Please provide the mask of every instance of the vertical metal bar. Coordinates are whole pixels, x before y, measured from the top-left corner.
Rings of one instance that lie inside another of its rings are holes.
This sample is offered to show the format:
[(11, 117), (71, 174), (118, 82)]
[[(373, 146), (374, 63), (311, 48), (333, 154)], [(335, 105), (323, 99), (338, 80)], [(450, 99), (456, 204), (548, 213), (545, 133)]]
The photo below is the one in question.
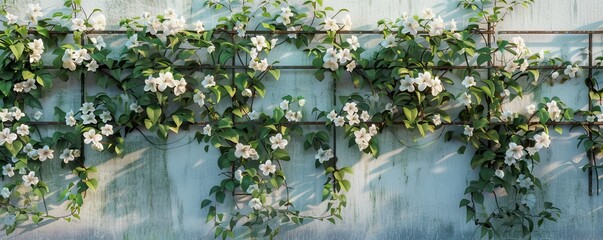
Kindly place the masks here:
[[(592, 100), (590, 94), (590, 92), (594, 90), (593, 77), (593, 68), (592, 70), (593, 62), (593, 33), (588, 33), (588, 63), (589, 67), (588, 74), (588, 87), (589, 85), (588, 103), (589, 111), (592, 111)], [(589, 196), (593, 196), (593, 177), (596, 178), (597, 184), (597, 195), (599, 195), (598, 182), (598, 174), (593, 175), (593, 171), (596, 166), (595, 157), (594, 159), (594, 154), (590, 148), (587, 153), (589, 160), (589, 165), (588, 176), (589, 180), (588, 184), (589, 190)], [(588, 131), (588, 136), (590, 141), (592, 142), (593, 138), (591, 131)], [(591, 125), (589, 125), (590, 130)]]
[[(80, 74), (80, 101), (81, 101), (80, 105), (84, 103), (86, 98), (86, 82), (85, 84), (86, 78), (86, 71), (82, 71)], [(84, 138), (82, 134), (81, 136), (80, 155), (82, 158), (82, 165), (84, 165), (85, 157)], [(86, 33), (82, 32), (80, 43), (82, 49), (86, 42)]]

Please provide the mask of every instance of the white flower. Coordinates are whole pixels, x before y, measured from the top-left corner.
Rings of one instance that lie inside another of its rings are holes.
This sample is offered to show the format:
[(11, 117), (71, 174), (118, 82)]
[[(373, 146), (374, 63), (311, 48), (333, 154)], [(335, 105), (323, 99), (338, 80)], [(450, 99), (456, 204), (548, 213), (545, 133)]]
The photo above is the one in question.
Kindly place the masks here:
[(98, 13), (97, 13), (92, 17), (90, 18), (89, 22), (94, 30), (98, 31), (102, 31), (105, 30), (107, 24), (105, 15)]
[(352, 61), (346, 65), (346, 71), (351, 72), (355, 69), (357, 65), (356, 66), (356, 61), (354, 60)]
[(331, 113), (330, 111), (328, 115), (327, 113), (327, 119), (331, 120), (329, 121), (334, 121), (337, 117), (338, 116), (336, 112), (334, 111), (336, 110), (332, 110)]
[(529, 104), (531, 105), (526, 106), (526, 109), (527, 113), (531, 115), (535, 113), (536, 111), (536, 106), (533, 104)]
[(400, 80), (400, 85), (399, 90), (402, 91), (413, 92), (415, 91), (415, 87), (416, 79), (412, 78), (408, 75), (404, 77), (406, 78)]
[(71, 161), (73, 161), (75, 160), (75, 156), (73, 154), (73, 150), (66, 148), (66, 150), (65, 148), (61, 154), (60, 154), (59, 158), (66, 164)]
[(333, 122), (336, 127), (340, 127), (344, 126), (345, 122), (345, 120), (343, 116), (339, 116), (335, 118)]
[(516, 56), (519, 56), (524, 53), (528, 50), (526, 47), (524, 40), (524, 39), (518, 36), (519, 37), (513, 37), (510, 42), (514, 45), (515, 49), (515, 51), (518, 55)]
[(74, 126), (76, 124), (76, 120), (73, 115), (74, 114), (69, 115), (69, 114), (65, 116), (65, 119), (66, 125), (70, 126)]
[(405, 20), (403, 24), (403, 28), (402, 33), (409, 34), (409, 33), (414, 36), (415, 36), (418, 34), (418, 30), (420, 26), (418, 22), (411, 18), (407, 18), (407, 20)]
[(114, 133), (113, 130), (113, 126), (109, 124), (107, 124), (100, 128), (102, 135), (109, 136), (113, 134)]
[(28, 173), (30, 174), (24, 175), (22, 176), (23, 184), (26, 186), (36, 185), (40, 182), (39, 181), (38, 177), (35, 177), (35, 173), (36, 172), (32, 171)]
[(203, 134), (209, 136), (211, 136), (211, 129), (212, 131), (211, 125), (207, 124), (206, 123), (206, 127), (205, 125), (203, 129)]
[(466, 125), (464, 126), (464, 130), (463, 134), (469, 137), (472, 137), (473, 135), (474, 128), (469, 126), (470, 125)]
[(505, 153), (506, 157), (512, 157), (515, 159), (520, 159), (523, 157), (524, 153), (523, 146), (517, 144), (513, 142), (510, 142), (508, 147), (509, 147)]
[(541, 147), (549, 148), (551, 141), (549, 136), (547, 133), (543, 132), (544, 133), (534, 135), (534, 139), (536, 142), (535, 146), (538, 148), (543, 148)]
[(213, 45), (207, 47), (207, 52), (210, 54), (215, 51), (215, 46)]
[(43, 54), (44, 50), (44, 44), (42, 40), (43, 39), (36, 39), (31, 42), (27, 43), (28, 47), (28, 48), (32, 50), (32, 52), (30, 55), (30, 63), (34, 63), (39, 62), (41, 58), (41, 54)]
[(339, 65), (337, 61), (329, 60), (324, 62), (322, 67), (328, 69), (330, 69), (332, 71), (336, 71), (339, 67)]
[(454, 19), (452, 19), (449, 24), (450, 26), (450, 30), (453, 34), (456, 30), (457, 32), (457, 24)]
[(187, 91), (186, 90), (187, 83), (184, 78), (179, 79), (181, 80), (174, 80), (174, 87), (173, 91), (175, 96), (178, 96), (183, 94)]
[(2, 167), (2, 174), (5, 176), (11, 177), (14, 176), (14, 172), (15, 168), (11, 165), (13, 164), (7, 164)]
[(474, 78), (475, 77), (467, 76), (466, 76), (462, 82), (462, 86), (463, 85), (467, 88), (469, 88), (473, 86), (476, 86), (476, 82)]
[(193, 96), (193, 101), (199, 105), (201, 108), (204, 104), (204, 100), (206, 97), (204, 93), (200, 91), (197, 91)]
[(508, 122), (513, 120), (515, 116), (515, 113), (510, 110), (506, 110), (502, 112), (501, 116), (501, 120), (504, 122)]
[(6, 199), (10, 197), (11, 192), (10, 191), (7, 187), (3, 187), (1, 191), (0, 190), (0, 195), (4, 198)]
[(306, 99), (302, 99), (304, 98), (298, 100), (298, 104), (301, 108), (302, 107), (306, 104)]
[(207, 75), (202, 82), (203, 87), (206, 88), (212, 87), (216, 85), (215, 79), (213, 75)]
[(562, 116), (562, 114), (561, 110), (558, 106), (555, 100), (552, 100), (552, 101), (546, 104), (547, 105), (547, 109), (550, 117), (553, 121), (557, 121), (561, 120)]
[(415, 83), (419, 84), (418, 85), (418, 89), (419, 91), (423, 91), (428, 87), (432, 87), (432, 76), (430, 72), (426, 72), (422, 73), (419, 73), (417, 78), (415, 79)]
[(510, 156), (506, 156), (504, 162), (506, 164), (509, 166), (510, 166), (516, 163), (516, 161), (514, 157)]
[(63, 61), (62, 67), (70, 70), (71, 71), (75, 71), (75, 70), (77, 66), (73, 58), (76, 54), (76, 53), (74, 50), (70, 49), (66, 49), (64, 54), (62, 58), (62, 63)]
[(378, 129), (376, 125), (374, 124), (372, 124), (369, 128), (369, 134), (372, 136), (376, 136), (374, 135), (378, 134)]
[(355, 141), (358, 146), (360, 151), (361, 151), (367, 148), (372, 137), (367, 131), (365, 128), (361, 128), (360, 130), (354, 132), (355, 140)]
[(387, 103), (385, 106), (385, 111), (389, 111), (392, 115), (398, 112), (397, 106), (393, 105), (393, 103)]
[(234, 153), (235, 157), (240, 158), (242, 158), (241, 157), (245, 159), (250, 158), (253, 160), (255, 160), (259, 159), (259, 155), (258, 155), (256, 150), (254, 149), (249, 145), (244, 145), (240, 143), (237, 143), (236, 147), (235, 145), (235, 151)]
[(0, 112), (0, 117), (3, 123), (4, 122), (9, 122), (14, 120), (13, 115), (8, 109), (2, 109)]
[(272, 164), (272, 161), (270, 160), (268, 160), (264, 163), (259, 165), (259, 169), (261, 170), (263, 175), (265, 176), (269, 176), (269, 174), (274, 174), (276, 170), (276, 165)]
[(96, 124), (97, 122), (97, 121), (93, 112), (88, 113), (90, 114), (82, 114), (81, 116), (82, 121), (83, 119), (83, 124)]
[(102, 36), (99, 36), (94, 38), (95, 37), (90, 38), (90, 40), (95, 47), (96, 49), (101, 50), (104, 48), (106, 48), (106, 44)]
[(92, 129), (91, 129), (88, 131), (83, 133), (84, 141), (85, 144), (97, 143), (101, 143), (100, 142), (102, 139), (103, 138), (101, 134), (96, 133), (96, 130)]
[[(29, 157), (34, 160), (38, 160), (39, 159), (39, 155), (37, 150), (33, 149), (35, 150), (32, 150), (27, 153), (28, 157)], [(20, 173), (21, 175), (21, 172)]]
[(248, 206), (255, 210), (259, 210), (262, 209), (262, 204), (260, 199), (258, 198), (252, 198), (249, 202)]
[(441, 81), (437, 75), (432, 81), (431, 84), (431, 94), (434, 96), (436, 96), (444, 90), (444, 88), (441, 82)]
[(246, 192), (249, 194), (253, 194), (255, 191), (259, 191), (259, 186), (256, 184), (251, 184), (253, 185), (249, 185)]
[(316, 158), (321, 164), (329, 160), (334, 157), (334, 155), (332, 149), (322, 150), (324, 149), (320, 148), (315, 156), (315, 160)]
[(472, 104), (472, 98), (471, 94), (466, 93), (468, 92), (463, 92), (459, 98), (459, 102), (463, 104), (468, 107)]
[(252, 91), (250, 90), (252, 89), (246, 88), (241, 92), (241, 95), (244, 97), (252, 97), (253, 95)]
[(512, 73), (518, 69), (519, 67), (519, 66), (515, 61), (511, 61), (504, 67), (504, 71), (511, 73)]
[(73, 52), (75, 53), (72, 56), (76, 64), (81, 65), (83, 62), (91, 59), (91, 57), (89, 54), (87, 49), (80, 49)]
[(166, 19), (163, 23), (162, 21), (163, 33), (167, 36), (174, 35), (184, 30), (186, 26), (186, 22), (183, 16), (179, 18), (175, 18), (167, 20)]
[(110, 112), (108, 111), (102, 111), (104, 112), (99, 115), (99, 116), (101, 119), (103, 123), (107, 123), (107, 122), (112, 120), (112, 117)]
[(88, 102), (84, 102), (79, 110), (83, 113), (81, 114), (87, 114), (96, 110), (94, 106), (94, 103)]
[(96, 72), (96, 71), (99, 66), (97, 63), (98, 62), (94, 59), (92, 59), (92, 61), (90, 63), (86, 64), (87, 70), (88, 71), (92, 72)]
[(338, 54), (339, 54), (340, 58), (339, 60), (341, 64), (345, 64), (347, 61), (351, 61), (352, 59), (351, 53), (349, 49), (341, 49)]
[(391, 34), (387, 36), (380, 44), (382, 47), (387, 48), (395, 47), (397, 44), (395, 37), (393, 34)]
[(440, 15), (438, 18), (434, 18), (429, 24), (430, 29), (429, 34), (431, 36), (435, 36), (442, 35), (445, 29), (445, 25), (443, 20)]
[(270, 137), (271, 147), (274, 150), (278, 148), (283, 149), (287, 146), (288, 142), (288, 140), (284, 139), (283, 138), (282, 134), (278, 133), (277, 135), (273, 136)]
[(343, 24), (342, 29), (343, 31), (347, 31), (351, 30), (352, 26), (352, 20), (350, 15), (348, 14), (347, 13), (343, 20)]
[(252, 43), (258, 51), (262, 51), (263, 48), (267, 48), (268, 46), (267, 42), (266, 41), (265, 37), (260, 35), (260, 36), (253, 37), (250, 39)]
[(360, 116), (360, 119), (365, 122), (369, 121), (371, 117), (367, 111), (363, 111)]
[(34, 119), (37, 120), (38, 120), (42, 117), (43, 113), (39, 111), (36, 111), (33, 116)]
[[(28, 4), (30, 11), (27, 15), (28, 20), (34, 25), (38, 24), (37, 23), (37, 18), (43, 16), (43, 13), (41, 12), (41, 8), (38, 2), (35, 4)], [(8, 12), (7, 14), (7, 19), (8, 17)]]
[(436, 16), (435, 15), (432, 9), (431, 8), (427, 8), (423, 10), (423, 14), (422, 17), (424, 19), (432, 19)]
[(552, 80), (556, 80), (558, 78), (559, 74), (560, 73), (556, 71), (552, 73), (551, 76)]
[(360, 44), (357, 37), (354, 35), (349, 38), (346, 39), (346, 42), (350, 44), (350, 48), (355, 51), (360, 47)]
[(135, 35), (132, 35), (125, 44), (125, 46), (128, 48), (126, 49), (130, 49), (141, 46), (140, 45), (140, 43), (138, 41), (138, 37), (135, 33)]
[(234, 172), (234, 176), (237, 181), (241, 182), (241, 181), (243, 177), (242, 172), (243, 174), (243, 170), (239, 169), (238, 169)]
[(505, 174), (504, 171), (503, 171), (499, 169), (498, 168), (495, 172), (495, 176), (497, 176), (497, 177), (502, 179), (503, 178)]
[(295, 111), (288, 110), (286, 114), (285, 113), (285, 117), (288, 121), (293, 122), (297, 122), (301, 121), (302, 117), (302, 115), (301, 111), (293, 112)]
[(205, 31), (204, 25), (203, 22), (199, 21), (197, 21), (196, 23), (195, 21), (195, 25), (194, 23), (196, 33), (199, 34), (204, 31)]
[(578, 67), (574, 67), (570, 65), (568, 65), (564, 71), (564, 74), (568, 75), (571, 78), (575, 78), (579, 75), (577, 73), (579, 69)]
[(530, 188), (533, 184), (532, 179), (528, 177), (527, 178), (524, 174), (520, 174), (516, 180), (520, 187), (523, 188)]
[(26, 136), (30, 134), (29, 127), (29, 126), (25, 124), (22, 124), (17, 127), (17, 134), (18, 134), (22, 136)]
[(7, 24), (13, 24), (17, 23), (18, 19), (18, 16), (12, 14), (7, 12), (6, 15), (7, 20)]
[(50, 149), (49, 146), (46, 145), (42, 148), (37, 150), (39, 156), (39, 160), (42, 161), (44, 161), (48, 159), (53, 159), (54, 157), (53, 152), (54, 154), (54, 150)]
[(289, 108), (289, 101), (287, 100), (283, 100), (279, 105), (281, 109), (286, 110), (290, 109)]
[(349, 125), (352, 126), (353, 126), (360, 123), (360, 120), (358, 114), (355, 114), (355, 113), (351, 115), (347, 115), (346, 117), (348, 120)]
[(325, 29), (328, 31), (335, 31), (339, 30), (339, 27), (337, 23), (334, 19), (330, 18), (326, 18), (324, 22)]
[(4, 128), (0, 133), (0, 146), (6, 144), (4, 143), (11, 144), (17, 139), (17, 134), (11, 132), (9, 128)]
[(130, 105), (129, 107), (131, 111), (135, 111), (137, 113), (141, 113), (145, 110), (142, 108), (143, 107), (139, 105), (135, 102), (131, 104)]
[(440, 114), (434, 114), (432, 118), (432, 120), (435, 126), (437, 126), (441, 125), (442, 121), (441, 123), (441, 118)]
[(256, 71), (265, 71), (268, 69), (269, 65), (266, 58), (264, 58), (264, 59), (260, 61), (252, 60), (250, 62), (249, 67), (255, 70)]
[[(291, 33), (287, 35), (288, 37), (293, 39), (297, 38), (297, 34), (293, 33)], [(297, 30), (294, 26), (290, 26), (292, 27), (287, 28), (287, 31), (292, 32), (298, 31)]]
[(521, 65), (520, 66), (519, 70), (522, 72), (526, 70), (527, 70), (528, 66), (529, 68), (529, 63), (527, 59), (524, 59)]
[(541, 148), (533, 147), (527, 147), (526, 149), (528, 154), (531, 156), (535, 155)]
[(14, 119), (18, 121), (19, 120), (23, 117), (25, 117), (25, 114), (17, 107), (12, 107), (10, 110), (12, 115), (14, 118)]
[(343, 111), (346, 111), (348, 115), (352, 115), (358, 112), (357, 103), (353, 102), (347, 102), (343, 108)]
[(72, 22), (71, 30), (74, 31), (86, 31), (87, 29), (86, 25), (84, 20), (79, 18), (74, 18), (70, 21)]
[(294, 16), (291, 9), (288, 7), (283, 7), (285, 8), (281, 8), (281, 14), (277, 17), (276, 21), (279, 23), (284, 23), (282, 24), (287, 25), (291, 23), (290, 17)]

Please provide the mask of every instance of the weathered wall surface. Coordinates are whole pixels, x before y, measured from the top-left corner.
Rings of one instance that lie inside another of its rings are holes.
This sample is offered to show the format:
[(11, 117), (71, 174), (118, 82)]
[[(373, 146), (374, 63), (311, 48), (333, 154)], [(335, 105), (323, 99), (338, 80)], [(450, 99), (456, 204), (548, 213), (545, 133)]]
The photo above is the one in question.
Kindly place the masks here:
[[(382, 156), (377, 159), (359, 154), (357, 150), (344, 148), (348, 143), (339, 137), (338, 155), (344, 165), (353, 166), (354, 174), (350, 178), (353, 188), (348, 194), (348, 205), (344, 213), (344, 220), (335, 225), (325, 222), (315, 222), (284, 229), (279, 237), (285, 239), (467, 239), (480, 237), (474, 225), (465, 222), (465, 210), (457, 207), (467, 183), (474, 178), (474, 172), (469, 168), (470, 152), (460, 156), (456, 152), (459, 144), (443, 142), (439, 137), (441, 130), (420, 141), (406, 131), (386, 132), (380, 136)], [(215, 152), (204, 153), (202, 144), (190, 143), (194, 134), (182, 133), (171, 138), (172, 144), (157, 149), (146, 142), (142, 136), (132, 135), (127, 140), (128, 152), (124, 158), (116, 158), (108, 154), (98, 154), (88, 151), (86, 157), (89, 164), (98, 164), (100, 185), (98, 191), (88, 195), (79, 221), (68, 223), (63, 221), (49, 222), (19, 230), (8, 238), (21, 239), (209, 239), (213, 237), (210, 226), (204, 223), (205, 213), (199, 208), (201, 200), (208, 196), (209, 188), (220, 181)], [(542, 162), (535, 170), (544, 182), (544, 196), (538, 196), (539, 202), (546, 198), (562, 209), (563, 214), (558, 224), (550, 223), (536, 233), (539, 239), (597, 239), (603, 236), (603, 229), (600, 225), (603, 220), (603, 196), (587, 196), (587, 174), (580, 169), (587, 161), (584, 153), (575, 147), (580, 131), (567, 132), (562, 137), (554, 133), (552, 147), (543, 152)], [(603, 0), (539, 0), (529, 9), (520, 9), (499, 26), (498, 30), (597, 30), (602, 24)], [(356, 29), (375, 29), (377, 20), (384, 18), (395, 18), (405, 12), (417, 15), (424, 8), (430, 7), (447, 20), (454, 18), (459, 22), (467, 21), (467, 12), (456, 10), (456, 0), (349, 0), (345, 1), (324, 1), (333, 7), (349, 9)], [(86, 9), (98, 8), (103, 9), (114, 29), (120, 18), (137, 15), (145, 11), (160, 13), (167, 7), (175, 8), (178, 13), (186, 16), (189, 23), (201, 18), (211, 28), (218, 17), (202, 8), (203, 0), (160, 1), (156, 0), (121, 0), (89, 1), (85, 0)], [(323, 207), (319, 201), (324, 176), (314, 168), (313, 152), (303, 152), (300, 139), (294, 139), (288, 147), (296, 153), (291, 161), (284, 166), (293, 189), (291, 193), (298, 206), (309, 213), (320, 214)], [(280, 81), (266, 84), (269, 88), (264, 105), (267, 110), (286, 93), (303, 94), (308, 100), (306, 116), (315, 105), (324, 110), (332, 106), (333, 84), (328, 80), (318, 83), (312, 79), (312, 71), (284, 70)], [(552, 55), (585, 61), (586, 36), (537, 35), (524, 37), (532, 50), (551, 49)], [(588, 92), (581, 78), (562, 85), (544, 86), (525, 98), (534, 100), (544, 96), (558, 96), (571, 107), (577, 109), (587, 106)], [(72, 109), (79, 105), (78, 87), (67, 84), (63, 87), (57, 85), (54, 95), (48, 97), (49, 106), (57, 105)], [(65, 184), (66, 173), (56, 163), (42, 174), (54, 189)], [(296, 50), (292, 53), (273, 54), (271, 60), (281, 57), (283, 64), (310, 64), (303, 54)], [(45, 12), (62, 7), (60, 0), (40, 1)], [(49, 204), (49, 211), (60, 216), (65, 206)], [(595, 53), (601, 55), (602, 36), (595, 36)], [(346, 92), (347, 84), (338, 85), (338, 92)], [(401, 145), (398, 139), (405, 141), (408, 146)], [(368, 41), (368, 45), (375, 45), (377, 41)], [(45, 115), (53, 116), (50, 108)], [(241, 238), (249, 237), (246, 232)]]

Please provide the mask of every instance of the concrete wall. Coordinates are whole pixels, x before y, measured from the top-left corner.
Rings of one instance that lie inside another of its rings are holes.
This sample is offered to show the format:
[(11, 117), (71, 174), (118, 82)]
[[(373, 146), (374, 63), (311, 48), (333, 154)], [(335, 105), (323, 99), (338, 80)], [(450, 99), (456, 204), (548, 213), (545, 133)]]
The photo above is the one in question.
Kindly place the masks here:
[[(354, 175), (349, 176), (353, 188), (348, 194), (348, 206), (344, 211), (344, 220), (335, 225), (319, 221), (284, 229), (279, 237), (283, 239), (461, 239), (479, 238), (479, 234), (474, 225), (465, 222), (465, 210), (457, 207), (467, 183), (476, 176), (469, 166), (471, 151), (462, 156), (456, 153), (459, 143), (444, 143), (439, 137), (441, 130), (422, 139), (401, 130), (393, 132), (387, 131), (379, 137), (382, 155), (377, 159), (361, 154), (355, 149), (346, 149), (347, 141), (338, 137), (339, 146), (337, 154), (341, 160), (341, 164), (353, 166)], [(210, 226), (204, 223), (206, 212), (199, 209), (201, 200), (208, 196), (209, 188), (219, 182), (216, 151), (204, 152), (202, 144), (190, 143), (194, 133), (181, 133), (170, 138), (171, 144), (159, 149), (152, 147), (139, 135), (131, 135), (127, 140), (128, 152), (124, 158), (117, 158), (109, 154), (94, 154), (88, 150), (86, 157), (89, 164), (98, 165), (100, 186), (96, 193), (89, 192), (79, 221), (68, 223), (63, 221), (49, 222), (17, 230), (14, 235), (1, 238), (32, 239), (208, 239), (213, 237)], [(548, 224), (537, 232), (537, 237), (544, 239), (597, 239), (603, 237), (603, 228), (599, 225), (603, 220), (603, 196), (587, 196), (587, 175), (579, 168), (587, 163), (584, 152), (576, 148), (576, 139), (582, 132), (565, 130), (563, 137), (553, 133), (552, 147), (542, 152), (542, 163), (535, 170), (544, 183), (544, 194), (537, 197), (540, 202), (545, 199), (556, 204), (564, 212), (559, 222)], [(520, 9), (499, 26), (499, 30), (591, 30), (600, 28), (602, 19), (603, 0), (538, 0), (530, 9)], [(454, 18), (459, 22), (467, 21), (468, 12), (456, 10), (456, 0), (359, 0), (337, 1), (324, 1), (333, 7), (349, 9), (356, 29), (375, 29), (377, 20), (383, 18), (395, 18), (405, 12), (419, 14), (423, 8), (430, 7), (447, 20)], [(292, 160), (284, 166), (298, 207), (310, 214), (320, 214), (324, 206), (319, 200), (325, 176), (314, 168), (313, 152), (305, 152), (301, 147), (302, 139), (294, 139), (287, 148), (295, 153)], [(161, 1), (157, 0), (121, 0), (85, 1), (85, 7), (103, 9), (112, 28), (116, 28), (120, 18), (137, 15), (145, 11), (159, 13), (169, 6), (187, 17), (187, 23), (202, 18), (209, 27), (214, 26), (217, 17), (201, 7), (204, 0)], [(319, 83), (312, 80), (312, 71), (284, 70), (280, 81), (266, 83), (269, 87), (265, 103), (276, 103), (287, 92), (305, 95), (308, 100), (306, 116), (315, 105), (324, 110), (332, 107), (332, 85), (329, 80)], [(548, 49), (555, 55), (576, 60), (585, 60), (586, 37), (582, 36), (525, 36), (527, 44), (535, 50)], [(558, 96), (571, 107), (578, 109), (587, 106), (587, 90), (581, 78), (562, 85), (544, 86), (526, 97), (537, 100), (544, 96)], [(79, 97), (71, 94), (78, 86), (56, 84), (54, 94), (47, 96), (49, 106), (60, 105), (69, 108), (79, 105)], [(43, 176), (53, 189), (64, 186), (68, 176), (56, 161), (46, 166)], [(310, 64), (300, 51), (295, 50), (286, 54), (273, 54), (271, 61), (281, 56), (283, 64)], [(61, 7), (61, 0), (46, 0), (41, 3), (45, 13)], [(65, 206), (49, 204), (49, 210), (57, 216), (64, 212)], [(595, 53), (601, 55), (602, 36), (596, 35)], [(370, 46), (378, 43), (369, 36), (363, 36), (363, 42)], [(343, 83), (337, 86), (338, 93), (349, 91), (349, 86)], [(401, 145), (396, 138), (404, 140), (408, 146)], [(315, 84), (316, 88), (308, 89), (309, 82)], [(45, 115), (53, 116), (50, 108)], [(242, 238), (254, 235), (246, 232)], [(498, 36), (505, 39), (513, 36)]]

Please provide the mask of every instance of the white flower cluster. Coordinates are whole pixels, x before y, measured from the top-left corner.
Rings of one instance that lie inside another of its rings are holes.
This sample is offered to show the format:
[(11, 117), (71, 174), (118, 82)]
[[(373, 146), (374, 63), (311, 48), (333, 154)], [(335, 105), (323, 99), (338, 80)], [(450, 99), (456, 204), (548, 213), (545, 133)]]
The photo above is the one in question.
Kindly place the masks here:
[(325, 150), (321, 147), (318, 151), (316, 155), (315, 154), (315, 159), (317, 159), (321, 164), (325, 162), (326, 161), (328, 161), (334, 157), (334, 154), (332, 149), (329, 149)]
[(347, 31), (351, 30), (352, 26), (352, 21), (351, 17), (348, 13), (344, 18), (342, 22), (341, 26), (339, 25), (335, 19), (329, 18), (325, 18), (324, 22), (324, 26), (325, 30), (330, 31), (338, 31), (340, 30)]
[[(337, 50), (335, 47), (328, 49), (323, 57), (323, 68), (330, 69), (331, 71), (335, 71), (339, 68), (339, 64), (344, 64), (348, 63), (346, 66), (346, 70), (351, 73), (356, 66), (356, 62), (352, 60), (352, 55), (350, 49), (343, 49)], [(359, 46), (357, 38), (353, 35), (352, 38), (348, 39), (351, 42), (355, 44), (351, 46), (353, 49)]]
[[(285, 116), (286, 119), (290, 122), (299, 122), (301, 121), (303, 116), (301, 111), (293, 111), (290, 107), (290, 101), (285, 99), (281, 102), (279, 106), (282, 110), (286, 111)], [(301, 98), (297, 100), (297, 102), (298, 106), (302, 107), (305, 105), (306, 101), (305, 99)]]
[(265, 49), (270, 49), (274, 47), (277, 43), (277, 39), (272, 39), (269, 44), (264, 36), (257, 36), (250, 39), (254, 47), (250, 51), (250, 57), (251, 59), (248, 66), (256, 71), (265, 71), (269, 68), (268, 60), (265, 58), (261, 60), (259, 58), (259, 52)]
[(235, 147), (235, 151), (234, 153), (235, 157), (240, 158), (248, 159), (249, 158), (253, 160), (258, 160), (259, 158), (259, 156), (256, 150), (249, 145), (244, 145), (241, 143), (237, 143)]
[[(174, 35), (185, 30), (186, 25), (186, 21), (182, 15), (179, 19), (174, 9), (169, 8), (164, 11), (164, 16), (150, 16), (150, 13), (146, 12), (143, 15), (143, 20), (146, 20), (145, 25), (147, 28), (147, 32), (153, 35), (157, 35), (159, 31), (163, 31), (163, 34), (167, 36)], [(198, 33), (204, 30), (203, 24), (196, 23), (195, 26)]]
[(97, 12), (93, 16), (89, 18), (87, 23), (86, 24), (86, 20), (79, 18), (73, 18), (71, 21), (72, 24), (71, 29), (73, 31), (81, 31), (81, 32), (90, 30), (101, 31), (105, 30), (107, 24), (105, 15), (101, 13)]
[(44, 52), (44, 44), (42, 40), (43, 39), (36, 39), (31, 42), (27, 43), (28, 48), (32, 51), (30, 55), (29, 62), (32, 63), (36, 63), (40, 61), (41, 57), (41, 56)]
[(98, 151), (102, 151), (104, 148), (101, 142), (103, 138), (103, 136), (99, 133), (97, 133), (95, 129), (91, 129), (86, 132), (83, 133), (84, 141), (85, 144), (92, 144), (92, 148)]
[(430, 72), (425, 72), (423, 73), (419, 73), (417, 78), (412, 78), (408, 75), (403, 79), (400, 80), (400, 85), (399, 90), (402, 91), (413, 92), (416, 90), (423, 91), (429, 87), (433, 96), (436, 96), (444, 90), (444, 86), (438, 76), (433, 77)]
[[(402, 17), (397, 20), (394, 26), (400, 28), (402, 33), (417, 36), (420, 30), (424, 30), (428, 31), (429, 36), (437, 36), (445, 34), (446, 27), (449, 27), (449, 31), (454, 34), (457, 39), (460, 39), (460, 34), (454, 32), (457, 30), (457, 25), (453, 18), (449, 23), (445, 23), (441, 16), (435, 17), (435, 14), (431, 8), (423, 9), (422, 16), (410, 16), (405, 11), (402, 15)], [(386, 44), (390, 47), (396, 45)], [(421, 21), (424, 25), (426, 23), (428, 24), (421, 26)], [(390, 38), (389, 43), (393, 42)]]
[(175, 96), (179, 96), (185, 93), (186, 89), (187, 83), (184, 78), (179, 79), (181, 80), (176, 80), (171, 72), (167, 72), (163, 73), (160, 73), (158, 77), (153, 77), (153, 75), (149, 75), (149, 76), (145, 81), (144, 91), (149, 92), (158, 92), (156, 91), (163, 92), (167, 88), (173, 88), (173, 92)]
[(506, 64), (503, 70), (507, 72), (512, 73), (518, 70), (523, 73), (528, 68), (530, 63), (527, 57), (530, 53), (524, 42), (523, 38), (519, 37), (515, 37), (510, 40), (510, 42), (512, 45), (512, 49), (515, 53), (514, 57)]
[[(568, 65), (564, 71), (564, 74), (568, 75), (571, 78), (575, 78), (579, 76), (579, 74), (580, 68), (576, 66), (570, 65)], [(559, 73), (555, 72), (552, 74), (557, 73), (557, 75), (558, 77), (558, 74)]]
[(550, 117), (552, 121), (557, 121), (561, 120), (562, 116), (562, 112), (557, 103), (555, 100), (553, 100), (545, 105), (547, 105), (547, 110)]
[(281, 12), (279, 16), (276, 20), (279, 23), (281, 23), (286, 26), (287, 24), (288, 26), (291, 22), (290, 18), (294, 16), (290, 7), (286, 6), (288, 7), (285, 7), (281, 8)]
[(80, 157), (81, 153), (79, 149), (69, 149), (67, 148), (63, 150), (64, 151), (60, 154), (59, 158), (66, 164), (70, 162), (76, 160), (74, 159)]
[(11, 122), (15, 120), (19, 120), (26, 115), (23, 113), (21, 109), (17, 107), (12, 107), (9, 109), (4, 108), (0, 110), (0, 120), (3, 122)]
[[(95, 72), (99, 66), (96, 60), (91, 58), (91, 55), (89, 54), (87, 49), (82, 48), (78, 50), (70, 49), (66, 49), (64, 54), (62, 57), (62, 63), (63, 61), (62, 67), (70, 70), (71, 71), (75, 71), (78, 65), (85, 65), (88, 71)], [(84, 61), (90, 61), (87, 63)]]
[(29, 143), (24, 147), (23, 146), (22, 152), (28, 155), (31, 159), (36, 160), (43, 161), (54, 158), (54, 150), (50, 149), (47, 145), (43, 146), (42, 148), (36, 149)]
[(34, 89), (37, 89), (36, 81), (34, 79), (30, 78), (28, 79), (25, 80), (25, 81), (14, 84), (13, 89), (16, 92), (23, 92), (27, 93)]

